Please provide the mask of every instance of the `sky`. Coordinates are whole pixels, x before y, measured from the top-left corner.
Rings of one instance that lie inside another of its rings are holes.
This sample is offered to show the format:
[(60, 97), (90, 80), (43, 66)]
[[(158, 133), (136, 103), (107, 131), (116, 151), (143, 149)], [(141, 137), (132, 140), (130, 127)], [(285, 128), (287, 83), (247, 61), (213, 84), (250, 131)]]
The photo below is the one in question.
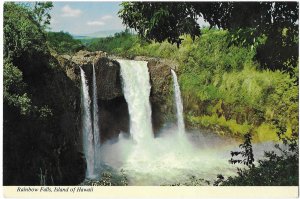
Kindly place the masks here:
[(51, 11), (51, 26), (50, 24), (51, 31), (61, 31), (68, 32), (74, 35), (84, 35), (92, 33), (99, 31), (108, 31), (115, 30), (120, 31), (125, 29), (125, 25), (122, 25), (122, 21), (117, 14), (120, 8), (120, 2), (54, 2), (53, 7)]
[[(73, 35), (83, 36), (100, 31), (110, 31), (119, 32), (125, 30), (125, 26), (122, 24), (122, 20), (118, 16), (117, 12), (121, 9), (120, 2), (71, 2), (65, 1), (67, 2), (54, 2), (53, 4), (54, 6), (51, 11), (51, 23), (50, 25), (51, 31), (57, 32), (60, 31), (68, 32)], [(201, 17), (198, 22), (201, 26), (209, 24), (205, 23)]]

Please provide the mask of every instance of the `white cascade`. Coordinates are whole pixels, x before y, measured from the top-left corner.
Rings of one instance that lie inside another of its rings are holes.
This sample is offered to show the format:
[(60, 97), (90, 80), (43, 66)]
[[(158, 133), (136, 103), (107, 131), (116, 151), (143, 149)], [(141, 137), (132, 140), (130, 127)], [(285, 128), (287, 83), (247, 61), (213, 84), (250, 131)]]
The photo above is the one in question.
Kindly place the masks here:
[(171, 69), (172, 76), (173, 78), (174, 92), (174, 96), (176, 104), (177, 116), (177, 120), (178, 134), (180, 135), (184, 134), (185, 130), (185, 127), (183, 115), (183, 104), (182, 104), (180, 88), (178, 83), (177, 76), (174, 70)]
[(151, 88), (150, 83), (150, 79), (147, 64), (147, 62), (143, 61), (121, 60), (117, 60), (120, 64), (122, 81), (123, 83), (123, 91), (128, 107), (130, 118), (130, 133), (133, 139), (137, 144), (144, 143), (148, 143), (152, 140), (153, 136), (152, 124), (151, 115), (151, 108), (149, 100), (150, 92)]
[(84, 153), (86, 160), (87, 163), (86, 178), (93, 178), (94, 176), (94, 152), (93, 135), (91, 118), (90, 109), (90, 104), (91, 102), (89, 94), (87, 81), (85, 75), (85, 74), (81, 67), (80, 66), (81, 76), (81, 82), (82, 84), (81, 89), (81, 93), (82, 113), (82, 125), (83, 143), (83, 147)]
[(97, 94), (97, 90), (96, 77), (94, 63), (93, 64), (93, 126), (94, 144), (94, 154), (95, 156), (94, 161), (95, 168), (99, 168), (100, 166), (100, 139), (99, 122), (98, 113)]

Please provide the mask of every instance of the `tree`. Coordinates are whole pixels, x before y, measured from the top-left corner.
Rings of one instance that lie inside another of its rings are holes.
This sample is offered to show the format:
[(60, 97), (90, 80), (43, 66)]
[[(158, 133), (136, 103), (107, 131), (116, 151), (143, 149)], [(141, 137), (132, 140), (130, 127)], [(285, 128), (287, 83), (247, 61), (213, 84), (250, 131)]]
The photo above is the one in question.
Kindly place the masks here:
[[(176, 43), (178, 47), (182, 40), (181, 35), (188, 34), (194, 38), (201, 35), (200, 27), (196, 20), (200, 17), (203, 17), (205, 21), (209, 22), (210, 26), (229, 30), (231, 43), (243, 45), (258, 45), (256, 57), (260, 62), (262, 68), (281, 69), (293, 73), (298, 61), (298, 2), (199, 2), (139, 2), (122, 2), (123, 7), (119, 12), (119, 16), (123, 19), (123, 23), (129, 27), (134, 29), (144, 38), (160, 42), (167, 40), (171, 43)], [(266, 39), (261, 41), (263, 37)]]
[(196, 22), (197, 18), (197, 13), (192, 4), (188, 3), (184, 3), (148, 2), (122, 2), (123, 9), (119, 10), (119, 16), (123, 19), (123, 23), (127, 25), (128, 27), (133, 28), (143, 37), (146, 39), (154, 40), (160, 42), (167, 40), (171, 43), (175, 43), (180, 44), (182, 39), (180, 37), (181, 35), (186, 34), (190, 34), (193, 38), (200, 35), (200, 25)]
[(3, 47), (4, 51), (4, 57), (11, 61), (12, 64), (20, 69), (23, 73), (24, 77), (28, 76), (33, 73), (39, 73), (45, 69), (44, 64), (41, 64), (49, 52), (46, 43), (46, 38), (43, 29), (39, 23), (35, 19), (34, 14), (30, 10), (23, 6), (12, 2), (6, 2), (4, 5), (4, 23), (3, 27), (4, 37), (4, 43)]
[(50, 25), (51, 16), (49, 12), (52, 8), (53, 7), (53, 3), (51, 2), (35, 2), (33, 9), (33, 11), (32, 9), (36, 21), (44, 28), (47, 28), (48, 25)]
[(47, 38), (48, 46), (52, 49), (56, 51), (57, 53), (62, 54), (67, 53), (71, 54), (80, 50), (84, 49), (84, 46), (80, 40), (77, 40), (72, 37), (69, 33), (61, 31), (62, 32), (47, 32)]
[(277, 152), (273, 151), (269, 151), (264, 153), (264, 157), (262, 160), (258, 160), (256, 165), (253, 164), (254, 159), (253, 156), (251, 142), (251, 138), (250, 134), (246, 134), (244, 143), (240, 145), (240, 148), (245, 150), (238, 152), (231, 152), (231, 155), (241, 154), (245, 159), (243, 160), (235, 160), (231, 159), (229, 162), (234, 164), (239, 163), (245, 164), (249, 167), (247, 169), (237, 168), (237, 176), (230, 176), (225, 181), (223, 175), (218, 175), (214, 185), (229, 186), (293, 186), (297, 186), (299, 182), (299, 172), (298, 174), (299, 166), (299, 156), (298, 133), (298, 129), (294, 129), (290, 138), (285, 135), (286, 128), (280, 124), (276, 120), (275, 124), (280, 126), (277, 133), (279, 137), (279, 139), (283, 141), (283, 145), (275, 144), (275, 148), (277, 149)]
[[(232, 158), (228, 161), (232, 164), (237, 164), (235, 163), (243, 164), (249, 167), (250, 168), (254, 167), (254, 157), (253, 152), (252, 145), (251, 141), (252, 137), (251, 133), (246, 133), (244, 136), (244, 143), (239, 146), (242, 150), (243, 151), (231, 151), (231, 154)], [(239, 156), (239, 155), (244, 159), (233, 159), (234, 156)]]

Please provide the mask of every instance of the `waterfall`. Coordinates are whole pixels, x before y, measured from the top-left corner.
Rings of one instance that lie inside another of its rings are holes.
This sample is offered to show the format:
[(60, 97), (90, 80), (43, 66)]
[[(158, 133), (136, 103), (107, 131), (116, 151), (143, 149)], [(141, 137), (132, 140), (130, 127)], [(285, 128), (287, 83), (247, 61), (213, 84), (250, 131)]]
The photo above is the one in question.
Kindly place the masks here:
[(93, 126), (94, 144), (94, 154), (95, 156), (94, 161), (95, 168), (99, 168), (100, 166), (100, 137), (99, 124), (98, 113), (97, 94), (97, 90), (96, 77), (94, 63), (93, 64)]
[(179, 135), (180, 135), (184, 134), (185, 130), (185, 126), (183, 116), (183, 104), (182, 104), (180, 88), (178, 83), (177, 76), (174, 70), (171, 69), (172, 77), (173, 77), (174, 87), (174, 95), (176, 104), (177, 116), (177, 121), (178, 131)]
[(90, 100), (87, 82), (84, 71), (83, 71), (81, 67), (80, 66), (81, 76), (81, 80), (82, 84), (81, 91), (81, 95), (82, 111), (83, 109), (82, 116), (82, 124), (83, 144), (84, 154), (86, 159), (87, 165), (86, 177), (91, 179), (94, 175), (94, 151), (93, 136), (91, 118), (90, 109), (90, 105), (91, 101)]
[(121, 75), (123, 82), (123, 91), (128, 107), (130, 118), (130, 133), (133, 139), (137, 143), (148, 143), (153, 137), (152, 125), (151, 116), (151, 108), (149, 100), (151, 86), (150, 86), (148, 69), (147, 62), (143, 61), (121, 60), (117, 60), (120, 64), (121, 71)]

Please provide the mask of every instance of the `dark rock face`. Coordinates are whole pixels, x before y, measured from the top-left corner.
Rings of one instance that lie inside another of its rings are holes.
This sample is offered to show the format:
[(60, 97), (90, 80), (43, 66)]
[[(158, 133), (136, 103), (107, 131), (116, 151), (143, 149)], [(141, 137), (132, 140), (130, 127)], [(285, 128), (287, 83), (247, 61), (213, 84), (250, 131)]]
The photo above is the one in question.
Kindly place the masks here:
[(95, 63), (95, 67), (97, 83), (98, 95), (98, 99), (104, 100), (108, 100), (123, 96), (121, 81), (120, 76), (120, 67), (118, 62), (109, 59), (105, 57), (98, 59)]
[(128, 133), (129, 131), (129, 118), (128, 107), (126, 101), (123, 96), (122, 97), (118, 97), (110, 100), (98, 100), (99, 110), (99, 114), (101, 138), (101, 142), (103, 142), (107, 140), (116, 138), (118, 137), (120, 132)]
[(74, 185), (78, 184), (84, 180), (85, 174), (85, 162), (84, 158), (80, 152), (81, 145), (80, 126), (80, 91), (73, 81), (68, 78), (65, 73), (54, 59), (50, 58), (50, 64), (42, 63), (45, 71), (37, 75), (33, 73), (25, 79), (28, 86), (28, 93), (30, 93), (32, 102), (37, 108), (46, 107), (52, 112), (46, 117), (40, 117), (41, 111), (35, 111), (28, 115), (20, 115), (19, 111), (6, 104), (4, 106), (4, 129), (3, 134), (4, 140), (3, 144), (4, 156), (3, 165), (5, 174), (3, 180), (4, 185), (39, 185), (43, 184), (50, 185)]
[(80, 91), (76, 84), (67, 77), (63, 71), (57, 70), (51, 76), (49, 73), (49, 77), (46, 84), (49, 88), (48, 93), (45, 91), (48, 95), (50, 101), (54, 103), (54, 105), (56, 112), (52, 115), (56, 116), (56, 120), (57, 125), (60, 130), (60, 133), (56, 135), (56, 140), (57, 139), (59, 143), (57, 147), (56, 152), (59, 156), (55, 159), (57, 166), (57, 176), (55, 177), (58, 181), (54, 184), (70, 185), (79, 184), (85, 177), (85, 168), (86, 166), (85, 159), (81, 152), (82, 144), (81, 128), (80, 99)]
[(79, 89), (81, 85), (80, 74), (80, 66), (84, 71), (88, 82), (90, 98), (92, 101), (92, 79), (93, 71), (92, 67), (94, 63), (96, 77), (99, 112), (99, 125), (101, 137), (101, 143), (109, 139), (118, 137), (120, 131), (129, 132), (129, 117), (127, 103), (123, 96), (120, 74), (120, 67), (118, 62), (106, 57), (106, 54), (100, 51), (95, 52), (81, 51), (72, 57), (70, 56), (59, 56), (58, 59), (69, 78), (74, 81)]
[(74, 81), (79, 88), (81, 83), (80, 76), (80, 66), (84, 70), (88, 83), (90, 92), (92, 89), (92, 74), (93, 68), (92, 70), (93, 63), (95, 68), (97, 83), (97, 89), (98, 99), (105, 100), (109, 100), (118, 97), (123, 96), (121, 83), (120, 76), (120, 68), (119, 63), (106, 57), (106, 53), (100, 51), (92, 52), (84, 51), (80, 51), (72, 57), (67, 55), (59, 56), (58, 55), (57, 59), (60, 63), (62, 67), (66, 72), (67, 76), (73, 81)]
[[(92, 100), (92, 66), (94, 62), (97, 82), (98, 105), (99, 109), (100, 129), (102, 141), (112, 138), (117, 137), (120, 131), (129, 132), (129, 117), (127, 103), (123, 96), (121, 79), (120, 74), (120, 66), (114, 57), (108, 58), (104, 52), (98, 51), (96, 52), (80, 51), (72, 57), (70, 56), (60, 56), (58, 59), (66, 73), (71, 80), (75, 81), (77, 86), (80, 87), (80, 66), (85, 72), (88, 82), (90, 94)], [(151, 88), (150, 101), (152, 108), (152, 120), (154, 132), (156, 132), (161, 128), (164, 123), (175, 120), (174, 119), (175, 112), (173, 104), (173, 84), (170, 70), (171, 68), (176, 69), (177, 65), (171, 61), (139, 56), (134, 59), (138, 61), (148, 61), (148, 67), (149, 71)]]
[[(69, 86), (62, 86), (61, 90), (58, 94), (63, 96), (65, 92), (72, 100), (68, 103), (71, 103), (75, 112), (71, 113), (67, 112), (62, 112), (60, 119), (60, 124), (63, 131), (63, 135), (73, 144), (77, 151), (66, 149), (57, 161), (61, 164), (59, 171), (60, 178), (68, 178), (62, 183), (66, 185), (74, 183), (75, 179), (79, 177), (80, 179), (84, 178), (84, 172), (87, 164), (81, 164), (73, 169), (72, 164), (77, 165), (83, 158), (81, 142), (82, 136), (81, 128), (80, 91), (81, 84), (80, 73), (80, 67), (84, 70), (88, 81), (90, 97), (92, 101), (92, 77), (93, 73), (92, 69), (93, 63), (95, 68), (97, 88), (99, 113), (99, 120), (100, 138), (102, 143), (108, 140), (113, 140), (117, 138), (121, 132), (129, 133), (130, 123), (130, 119), (128, 111), (128, 106), (123, 94), (122, 87), (122, 83), (120, 73), (120, 66), (118, 62), (112, 59), (107, 57), (105, 53), (101, 52), (93, 52), (81, 51), (73, 56), (60, 56), (56, 57), (61, 66), (69, 80), (77, 88), (75, 93), (67, 92)], [(154, 133), (157, 133), (166, 122), (174, 121), (175, 112), (173, 98), (173, 83), (170, 68), (177, 68), (174, 63), (164, 60), (141, 57), (137, 57), (136, 60), (141, 60), (148, 61), (148, 67), (150, 78), (151, 90), (150, 97), (150, 101), (152, 108), (152, 120)], [(57, 87), (60, 85), (66, 85), (66, 82), (58, 82), (54, 81)], [(68, 119), (75, 116), (70, 114), (77, 114), (73, 120)], [(55, 77), (60, 81), (65, 78)], [(67, 130), (75, 127), (76, 129), (69, 131)], [(68, 156), (72, 157), (71, 160), (66, 157)], [(76, 125), (70, 123), (71, 122), (77, 123)]]
[(171, 68), (175, 68), (176, 66), (174, 63), (163, 60), (153, 59), (148, 59), (148, 65), (150, 77), (151, 89), (150, 100), (152, 108), (152, 120), (154, 132), (156, 132), (162, 127), (164, 123), (173, 121), (175, 114), (173, 98), (173, 85), (171, 72)]

